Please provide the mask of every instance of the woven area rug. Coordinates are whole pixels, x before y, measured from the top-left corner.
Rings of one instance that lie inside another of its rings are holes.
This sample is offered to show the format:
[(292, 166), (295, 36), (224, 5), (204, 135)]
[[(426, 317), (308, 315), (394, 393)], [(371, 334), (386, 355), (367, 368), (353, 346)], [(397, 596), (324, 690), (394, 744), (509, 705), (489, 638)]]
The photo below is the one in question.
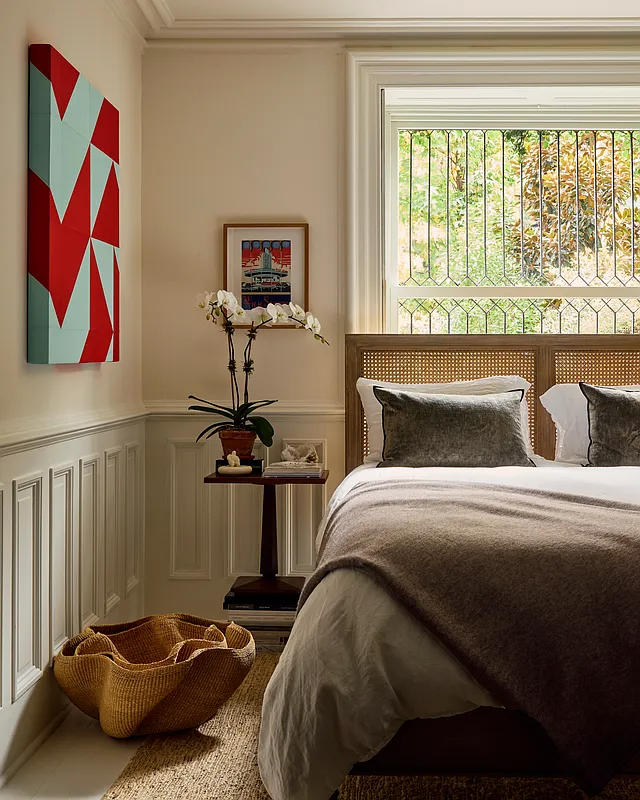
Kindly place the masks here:
[[(194, 731), (168, 735), (149, 737), (102, 800), (160, 800), (164, 798), (175, 800), (270, 800), (261, 782), (257, 767), (257, 743), (263, 692), (277, 662), (277, 654), (258, 653), (254, 667), (242, 685), (211, 721)], [(402, 778), (374, 778), (356, 776), (347, 778), (340, 791), (340, 800), (579, 800), (586, 797), (569, 782), (558, 779), (480, 778), (450, 778), (428, 777)], [(609, 800), (640, 800), (640, 780), (615, 779), (599, 797)]]

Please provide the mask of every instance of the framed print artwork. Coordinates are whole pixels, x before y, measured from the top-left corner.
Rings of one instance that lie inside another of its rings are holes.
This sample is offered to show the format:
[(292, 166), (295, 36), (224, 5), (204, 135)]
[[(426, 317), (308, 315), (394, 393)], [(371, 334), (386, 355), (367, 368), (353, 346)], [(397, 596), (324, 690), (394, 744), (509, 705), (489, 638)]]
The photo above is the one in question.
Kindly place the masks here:
[(276, 303), (286, 304), (292, 301), (307, 310), (309, 306), (308, 223), (261, 224), (224, 224), (223, 235), (224, 289), (234, 293), (245, 309)]

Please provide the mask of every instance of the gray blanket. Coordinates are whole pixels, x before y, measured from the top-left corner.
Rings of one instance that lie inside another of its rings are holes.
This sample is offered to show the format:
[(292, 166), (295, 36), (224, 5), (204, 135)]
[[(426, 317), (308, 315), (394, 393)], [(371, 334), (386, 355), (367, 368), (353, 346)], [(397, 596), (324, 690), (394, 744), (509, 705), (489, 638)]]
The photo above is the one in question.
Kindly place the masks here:
[(640, 749), (640, 506), (583, 497), (497, 486), (392, 479), (383, 486), (367, 484), (354, 488), (328, 519), (316, 570), (303, 589), (299, 607), (328, 572), (342, 568), (360, 569), (374, 578), (428, 628), (488, 691), (506, 707), (525, 711), (545, 728), (581, 787), (594, 794)]

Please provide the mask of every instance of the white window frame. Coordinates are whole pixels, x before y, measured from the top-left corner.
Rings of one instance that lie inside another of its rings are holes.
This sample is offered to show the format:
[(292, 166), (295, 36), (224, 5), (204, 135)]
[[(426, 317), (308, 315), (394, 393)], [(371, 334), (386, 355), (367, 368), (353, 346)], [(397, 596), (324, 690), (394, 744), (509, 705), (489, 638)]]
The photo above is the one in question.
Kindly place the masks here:
[[(385, 237), (385, 226), (392, 208), (391, 177), (385, 170), (385, 149), (394, 115), (384, 115), (384, 91), (391, 88), (441, 87), (455, 95), (456, 87), (552, 87), (576, 87), (576, 95), (584, 94), (583, 87), (608, 87), (607, 93), (599, 95), (592, 108), (606, 111), (611, 126), (619, 129), (640, 128), (640, 105), (630, 105), (628, 99), (640, 85), (640, 53), (629, 49), (594, 48), (496, 49), (399, 50), (373, 51), (352, 50), (348, 54), (348, 114), (347, 171), (348, 187), (347, 270), (347, 331), (355, 333), (379, 333), (397, 331), (397, 299), (404, 296), (447, 297), (556, 297), (639, 297), (638, 289), (609, 287), (605, 289), (525, 287), (482, 287), (477, 289), (444, 287), (400, 287), (390, 282), (393, 247), (392, 237)], [(577, 118), (574, 107), (563, 122), (561, 112), (556, 118), (556, 125), (571, 128), (568, 120)], [(385, 264), (389, 264), (389, 273), (385, 275)], [(615, 86), (621, 91), (608, 91)]]

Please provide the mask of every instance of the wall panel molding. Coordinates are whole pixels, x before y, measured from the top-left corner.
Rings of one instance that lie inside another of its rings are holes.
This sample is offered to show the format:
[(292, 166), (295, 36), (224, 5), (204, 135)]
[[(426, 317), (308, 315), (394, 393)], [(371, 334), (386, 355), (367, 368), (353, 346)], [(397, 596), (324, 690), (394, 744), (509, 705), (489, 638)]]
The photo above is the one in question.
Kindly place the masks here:
[(76, 606), (75, 589), (77, 583), (74, 579), (77, 560), (77, 543), (76, 539), (77, 525), (77, 509), (75, 479), (76, 470), (73, 463), (50, 469), (49, 476), (49, 502), (50, 506), (49, 529), (49, 629), (50, 649), (49, 658), (56, 655), (67, 640), (74, 635), (74, 610)]
[(140, 582), (141, 566), (141, 555), (143, 551), (144, 524), (143, 503), (143, 476), (140, 441), (126, 443), (125, 450), (125, 593), (126, 598)]
[[(269, 417), (291, 419), (297, 417), (339, 418), (344, 418), (344, 403), (340, 401), (322, 403), (312, 402), (281, 402), (269, 408)], [(168, 400), (147, 402), (147, 407), (150, 421), (165, 421), (169, 418), (181, 419), (202, 419), (202, 414), (198, 412), (191, 412), (186, 410), (184, 402)], [(222, 399), (219, 403), (224, 404), (226, 400)]]
[(229, 484), (224, 487), (224, 500), (226, 527), (225, 535), (226, 573), (228, 577), (259, 575), (261, 536), (262, 502), (262, 486), (236, 486)]
[(205, 443), (196, 443), (191, 439), (168, 439), (170, 454), (170, 551), (169, 578), (184, 580), (209, 580), (211, 576), (210, 539), (210, 529), (209, 520), (205, 518), (205, 500), (203, 479), (205, 475)]
[(38, 681), (43, 671), (43, 621), (42, 604), (44, 595), (42, 566), (43, 532), (45, 525), (43, 473), (13, 480), (13, 513), (12, 536), (13, 563), (12, 578), (13, 589), (12, 596), (13, 605), (12, 612), (13, 644), (12, 665), (12, 702), (16, 701)]
[(101, 455), (95, 454), (80, 460), (80, 522), (79, 545), (79, 627), (82, 629), (97, 622), (101, 615), (100, 602), (101, 550), (100, 545), (102, 537), (101, 521)]
[(136, 407), (131, 409), (106, 413), (102, 412), (92, 412), (56, 422), (43, 424), (41, 417), (23, 418), (12, 424), (3, 425), (4, 432), (0, 436), (0, 457), (3, 457), (55, 445), (85, 437), (90, 434), (95, 435), (119, 429), (143, 420), (148, 416), (145, 408)]
[(118, 605), (125, 589), (121, 588), (121, 564), (123, 560), (121, 556), (122, 536), (123, 495), (122, 486), (122, 460), (123, 448), (119, 446), (110, 448), (105, 451), (104, 499), (104, 542), (103, 565), (104, 570), (103, 585), (103, 602), (104, 616), (108, 616)]

